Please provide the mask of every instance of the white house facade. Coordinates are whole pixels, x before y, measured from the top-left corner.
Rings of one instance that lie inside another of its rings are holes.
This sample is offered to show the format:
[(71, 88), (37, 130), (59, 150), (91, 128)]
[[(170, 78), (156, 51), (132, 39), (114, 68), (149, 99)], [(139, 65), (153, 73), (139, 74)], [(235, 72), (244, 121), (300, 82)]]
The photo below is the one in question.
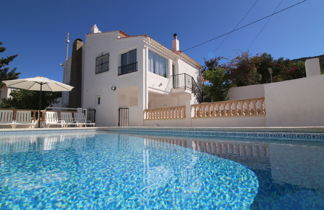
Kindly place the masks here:
[(1, 100), (5, 99), (10, 98), (10, 94), (12, 90), (11, 88), (8, 88), (4, 86), (5, 87), (1, 87), (0, 90), (0, 103), (1, 101)]
[[(79, 44), (74, 45), (78, 50), (82, 48), (82, 61), (75, 61), (73, 56), (64, 63), (64, 82), (73, 85), (73, 77), (77, 77), (72, 71), (79, 72), (81, 79), (81, 86), (79, 89), (81, 97), (81, 108), (96, 109), (96, 121), (97, 125), (106, 126), (121, 126), (125, 125), (136, 126), (144, 125), (143, 110), (148, 109), (188, 105), (196, 103), (199, 98), (200, 91), (197, 84), (201, 65), (179, 50), (179, 41), (175, 33), (172, 43), (172, 50), (165, 47), (147, 35), (132, 36), (120, 31), (100, 32), (95, 25), (87, 36), (84, 44), (81, 40), (77, 40)], [(64, 93), (63, 98), (63, 104), (71, 106), (71, 101), (76, 99)], [(79, 62), (79, 69), (77, 62)]]

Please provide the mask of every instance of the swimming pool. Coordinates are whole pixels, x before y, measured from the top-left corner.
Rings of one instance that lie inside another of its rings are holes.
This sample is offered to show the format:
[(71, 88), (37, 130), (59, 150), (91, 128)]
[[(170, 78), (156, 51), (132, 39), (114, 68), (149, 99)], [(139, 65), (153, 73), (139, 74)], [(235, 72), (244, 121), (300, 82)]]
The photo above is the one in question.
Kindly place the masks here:
[(102, 209), (129, 208), (172, 208), (195, 209), (199, 208), (252, 209), (291, 208), (298, 209), (317, 209), (324, 208), (324, 179), (323, 175), (324, 167), (324, 145), (318, 142), (293, 144), (288, 141), (252, 141), (248, 139), (208, 138), (190, 138), (181, 136), (151, 135), (136, 135), (113, 133), (102, 131), (80, 131), (59, 133), (55, 132), (33, 133), (20, 133), (0, 136), (0, 209), (25, 208), (51, 209), (56, 208), (98, 208)]

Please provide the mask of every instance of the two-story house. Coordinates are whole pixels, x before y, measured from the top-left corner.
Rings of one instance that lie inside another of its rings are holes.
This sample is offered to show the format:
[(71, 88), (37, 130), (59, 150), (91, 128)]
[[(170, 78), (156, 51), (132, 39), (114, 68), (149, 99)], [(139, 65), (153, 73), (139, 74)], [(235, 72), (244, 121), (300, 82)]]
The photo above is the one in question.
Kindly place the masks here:
[(73, 44), (73, 50), (71, 58), (64, 63), (64, 82), (75, 87), (73, 91), (63, 95), (63, 104), (71, 107), (94, 108), (96, 111), (96, 119), (97, 125), (108, 126), (126, 125), (135, 126), (143, 125), (143, 110), (148, 109), (186, 105), (196, 103), (200, 93), (197, 83), (201, 67), (200, 64), (179, 50), (179, 41), (175, 33), (172, 42), (172, 50), (165, 47), (147, 35), (140, 35), (132, 36), (120, 31), (101, 32), (95, 24), (91, 29), (91, 33), (87, 34), (85, 43), (79, 39), (75, 40)]

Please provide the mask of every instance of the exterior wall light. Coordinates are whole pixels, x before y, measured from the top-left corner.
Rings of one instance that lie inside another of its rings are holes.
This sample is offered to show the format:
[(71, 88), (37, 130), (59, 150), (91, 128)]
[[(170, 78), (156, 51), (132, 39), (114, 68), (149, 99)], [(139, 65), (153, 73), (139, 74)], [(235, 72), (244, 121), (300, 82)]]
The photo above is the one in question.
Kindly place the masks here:
[(111, 90), (114, 91), (116, 90), (116, 86), (114, 84), (112, 87), (111, 85)]

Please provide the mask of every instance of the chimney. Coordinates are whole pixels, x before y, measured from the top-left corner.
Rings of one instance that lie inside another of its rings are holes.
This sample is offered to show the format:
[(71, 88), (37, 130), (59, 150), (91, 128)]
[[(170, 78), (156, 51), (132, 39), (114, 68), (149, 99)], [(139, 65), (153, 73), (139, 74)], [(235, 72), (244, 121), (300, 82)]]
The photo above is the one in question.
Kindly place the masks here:
[(76, 39), (73, 43), (71, 61), (70, 81), (70, 85), (74, 87), (72, 91), (69, 92), (69, 107), (71, 107), (76, 108), (81, 107), (81, 95), (82, 89), (81, 85), (82, 81), (82, 59), (83, 41), (80, 39)]
[(97, 33), (101, 33), (101, 32), (95, 23), (91, 28), (91, 33), (93, 34)]
[(177, 38), (177, 34), (175, 32), (173, 36), (174, 39), (172, 41), (172, 50), (175, 51), (179, 51), (180, 50), (179, 41)]

